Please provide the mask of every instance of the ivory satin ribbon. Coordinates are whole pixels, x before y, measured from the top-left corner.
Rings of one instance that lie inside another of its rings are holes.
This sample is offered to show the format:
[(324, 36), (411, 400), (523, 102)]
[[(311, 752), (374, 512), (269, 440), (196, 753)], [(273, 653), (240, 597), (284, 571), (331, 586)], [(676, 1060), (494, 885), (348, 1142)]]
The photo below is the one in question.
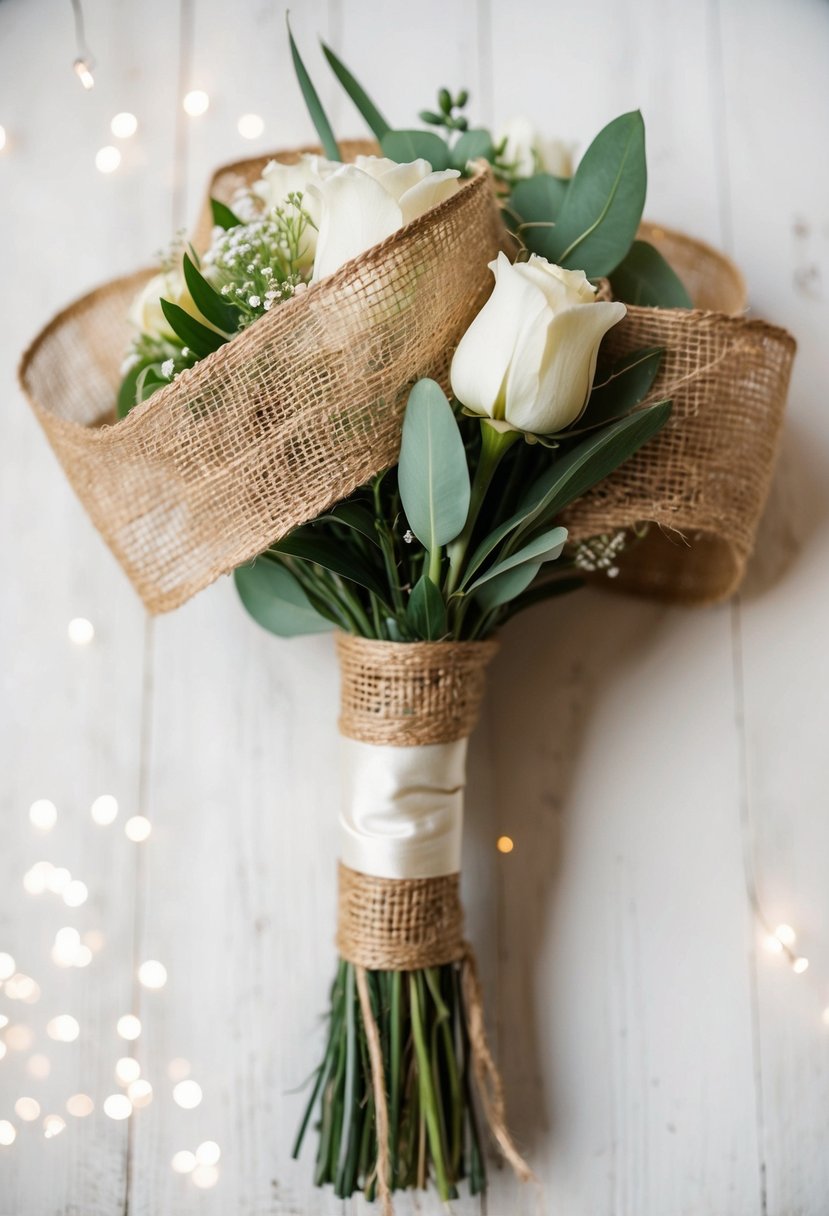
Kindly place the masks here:
[(343, 798), (339, 820), (342, 862), (351, 869), (378, 877), (406, 879), (436, 877), (460, 871), (460, 865), (467, 738), (448, 743), (401, 747), (378, 745), (342, 738)]

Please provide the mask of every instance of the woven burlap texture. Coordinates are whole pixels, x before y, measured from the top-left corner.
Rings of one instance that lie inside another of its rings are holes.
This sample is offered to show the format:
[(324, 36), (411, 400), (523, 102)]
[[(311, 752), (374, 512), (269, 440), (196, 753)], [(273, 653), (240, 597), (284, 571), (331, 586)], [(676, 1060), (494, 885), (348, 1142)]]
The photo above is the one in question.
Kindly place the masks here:
[[(62, 465), (93, 520), (151, 612), (170, 610), (393, 462), (399, 449), (400, 421), (410, 385), (421, 374), (445, 381), (454, 346), (492, 288), (487, 263), (508, 241), (499, 220), (487, 170), (482, 169), (456, 196), (259, 322), (113, 426), (120, 361), (130, 335), (125, 313), (149, 271), (111, 282), (63, 311), (35, 340), (21, 363), (21, 382)], [(608, 356), (651, 344), (667, 350), (653, 395), (674, 398), (673, 418), (661, 435), (594, 492), (572, 506), (565, 521), (577, 539), (650, 520), (656, 526), (628, 556), (619, 585), (640, 593), (697, 603), (724, 598), (736, 590), (745, 568), (770, 483), (795, 344), (785, 331), (743, 317), (745, 285), (733, 264), (709, 246), (652, 224), (641, 233), (659, 247), (690, 289), (697, 311), (632, 308), (604, 343)], [(208, 194), (226, 201), (261, 172), (265, 157), (226, 166), (215, 175)], [(195, 230), (197, 248), (204, 246), (211, 227), (207, 205)], [(377, 149), (370, 143), (343, 144), (345, 158)], [(294, 160), (301, 150), (278, 155)]]
[(719, 600), (733, 594), (742, 579), (771, 482), (796, 343), (786, 331), (736, 314), (745, 308), (745, 288), (739, 272), (729, 260), (706, 245), (656, 225), (645, 225), (641, 234), (657, 246), (680, 275), (700, 308), (692, 311), (630, 307), (624, 320), (609, 332), (601, 349), (603, 365), (635, 349), (664, 347), (663, 361), (649, 400), (673, 399), (672, 417), (662, 432), (616, 472), (566, 511), (562, 519), (574, 539), (582, 539), (648, 521), (656, 525), (625, 555), (616, 587), (656, 597), (693, 603)]
[(341, 673), (340, 732), (348, 738), (376, 745), (409, 746), (450, 742), (467, 736), (474, 730), (485, 689), (485, 669), (497, 650), (497, 642), (433, 642), (401, 643), (379, 641), (337, 634), (337, 649)]
[[(337, 647), (341, 676), (340, 733), (365, 743), (405, 747), (451, 742), (469, 735), (475, 726), (485, 690), (485, 670), (497, 650), (497, 642), (391, 643), (337, 634)], [(339, 870), (337, 949), (343, 958), (371, 970), (414, 970), (461, 959), (465, 953), (458, 874), (422, 879), (387, 879), (359, 873), (341, 864)]]
[[(486, 166), (481, 165), (452, 197), (294, 299), (277, 308), (115, 424), (114, 407), (122, 360), (131, 335), (126, 311), (150, 271), (112, 282), (73, 304), (52, 321), (23, 356), (21, 382), (72, 485), (147, 606), (153, 613), (175, 608), (213, 580), (261, 552), (273, 540), (341, 498), (397, 457), (402, 413), (413, 382), (428, 375), (446, 385), (451, 352), (492, 289), (488, 263), (507, 242)], [(221, 169), (210, 185), (210, 195), (229, 202), (240, 185), (256, 179), (266, 159), (262, 158)], [(195, 233), (202, 247), (210, 227), (203, 215)], [(343, 145), (346, 158), (374, 145)]]

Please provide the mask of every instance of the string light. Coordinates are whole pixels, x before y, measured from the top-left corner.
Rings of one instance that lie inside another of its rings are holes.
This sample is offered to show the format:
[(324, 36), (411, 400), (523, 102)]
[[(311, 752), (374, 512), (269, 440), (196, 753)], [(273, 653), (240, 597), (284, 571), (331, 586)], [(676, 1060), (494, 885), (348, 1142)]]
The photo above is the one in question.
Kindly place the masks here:
[(239, 133), (243, 138), (251, 140), (259, 138), (262, 134), (264, 130), (264, 121), (260, 115), (249, 113), (241, 116), (238, 121), (237, 126)]
[(120, 112), (112, 118), (110, 125), (111, 132), (116, 138), (125, 139), (131, 138), (137, 130), (138, 124), (136, 116), (129, 112)]
[(85, 903), (88, 897), (88, 889), (85, 883), (77, 879), (72, 879), (66, 886), (62, 894), (63, 900), (66, 905), (73, 908), (78, 907)]
[(172, 1169), (176, 1172), (182, 1174), (190, 1173), (195, 1167), (197, 1163), (193, 1152), (186, 1150), (182, 1150), (175, 1153), (171, 1162)]
[(128, 1014), (120, 1017), (117, 1023), (117, 1034), (123, 1039), (127, 1041), (134, 1041), (141, 1035), (141, 1023), (138, 1017), (132, 1014)]
[(209, 96), (205, 91), (196, 89), (188, 92), (184, 97), (182, 103), (184, 109), (187, 114), (192, 117), (198, 117), (204, 114), (208, 110), (210, 102)]
[(98, 150), (95, 157), (95, 165), (99, 172), (106, 174), (114, 172), (119, 166), (121, 162), (121, 153), (118, 148), (112, 145), (106, 145)]
[(151, 1084), (145, 1079), (141, 1078), (131, 1083), (128, 1087), (127, 1094), (134, 1108), (142, 1108), (149, 1104), (152, 1100), (153, 1092)]
[(92, 954), (100, 952), (104, 944), (104, 935), (98, 930), (93, 929), (86, 932), (83, 936), (83, 942)]
[(140, 1076), (141, 1071), (139, 1062), (133, 1057), (123, 1057), (117, 1060), (115, 1068), (115, 1075), (117, 1080), (125, 1086), (137, 1080)]
[(55, 1016), (46, 1026), (48, 1036), (57, 1042), (73, 1042), (78, 1038), (80, 1031), (79, 1023), (73, 1016), (66, 1014)]
[(40, 987), (33, 978), (18, 972), (6, 981), (4, 990), (7, 997), (13, 1000), (19, 1000), (29, 1003), (35, 1003), (40, 997)]
[(135, 843), (142, 843), (148, 838), (152, 830), (152, 826), (149, 820), (142, 815), (136, 815), (127, 820), (124, 828), (127, 838)]
[(796, 934), (794, 930), (790, 925), (784, 923), (777, 926), (774, 931), (774, 935), (784, 947), (789, 947), (793, 946), (796, 940)]
[(23, 881), (24, 888), (29, 894), (36, 895), (43, 893), (47, 888), (49, 876), (54, 868), (50, 862), (41, 861), (37, 863), (24, 874)]
[(155, 960), (148, 960), (141, 964), (138, 970), (138, 978), (143, 987), (153, 990), (161, 989), (166, 983), (167, 979), (167, 971), (163, 964)]
[(40, 1105), (35, 1099), (25, 1096), (18, 1099), (15, 1103), (15, 1112), (22, 1121), (26, 1122), (33, 1122), (40, 1116)]
[(497, 850), (503, 854), (508, 854), (512, 852), (514, 848), (514, 842), (509, 836), (503, 835), (497, 838), (496, 844)]
[(107, 826), (114, 821), (118, 813), (118, 801), (112, 794), (102, 794), (93, 801), (90, 808), (90, 813), (94, 822), (100, 826)]
[(7, 1047), (4, 1041), (0, 1041), (0, 1061), (4, 1058), (7, 1053)]
[(74, 18), (77, 56), (73, 63), (73, 68), (85, 90), (93, 89), (94, 84), (93, 69), (95, 65), (95, 59), (86, 41), (84, 17), (81, 0), (71, 0)]
[(175, 1085), (173, 1092), (173, 1098), (177, 1105), (185, 1109), (193, 1109), (201, 1103), (202, 1099), (202, 1090), (199, 1084), (192, 1080), (184, 1080)]
[(61, 1116), (52, 1114), (45, 1117), (43, 1121), (44, 1131), (45, 1138), (49, 1139), (58, 1135), (65, 1129), (66, 1125), (65, 1121)]
[(103, 1105), (104, 1113), (110, 1118), (114, 1120), (123, 1120), (129, 1117), (132, 1113), (132, 1105), (128, 1097), (122, 1094), (113, 1094), (106, 1098)]
[(215, 1166), (207, 1165), (197, 1165), (191, 1175), (194, 1185), (201, 1189), (207, 1189), (212, 1187), (217, 1183), (219, 1176), (219, 1171)]
[(72, 1096), (67, 1100), (66, 1105), (67, 1112), (77, 1118), (82, 1118), (87, 1116), (93, 1112), (94, 1108), (94, 1103), (91, 1097), (84, 1093), (79, 1093)]
[(45, 1055), (39, 1054), (35, 1054), (28, 1059), (26, 1066), (27, 1072), (33, 1077), (37, 1079), (44, 1079), (49, 1076), (51, 1069), (51, 1065), (49, 1060)]
[(197, 1147), (195, 1154), (196, 1161), (202, 1165), (213, 1165), (217, 1164), (221, 1156), (221, 1151), (219, 1145), (214, 1141), (205, 1141)]
[(803, 956), (799, 956), (793, 960), (792, 967), (793, 971), (797, 974), (802, 974), (809, 968), (809, 959)]
[(0, 153), (5, 149), (7, 141), (7, 136), (5, 128), (0, 124)]
[(51, 866), (46, 877), (46, 885), (49, 891), (55, 894), (62, 894), (64, 890), (71, 880), (71, 873), (67, 868)]
[(4, 952), (0, 952), (0, 981), (4, 981), (11, 977), (16, 971), (16, 963), (13, 957), (9, 954)]
[[(67, 633), (70, 641), (75, 645), (82, 646), (90, 644), (94, 638), (94, 625), (86, 618), (79, 617), (71, 619), (67, 627)], [(99, 163), (99, 159), (103, 153), (109, 150), (102, 148), (96, 156), (96, 166), (104, 172), (112, 170), (103, 169)], [(120, 154), (117, 149), (110, 149), (116, 156), (120, 161)], [(114, 164), (111, 168), (118, 167)]]
[(37, 830), (43, 833), (48, 833), (53, 829), (57, 821), (57, 809), (54, 803), (48, 799), (36, 799), (29, 808), (29, 817), (32, 824)]
[(14, 1143), (16, 1136), (16, 1130), (11, 1122), (4, 1119), (0, 1121), (0, 1146), (9, 1146)]
[(5, 1040), (6, 1045), (10, 1050), (23, 1052), (28, 1050), (31, 1046), (34, 1040), (34, 1032), (29, 1026), (21, 1023), (16, 1023), (8, 1027), (6, 1031)]

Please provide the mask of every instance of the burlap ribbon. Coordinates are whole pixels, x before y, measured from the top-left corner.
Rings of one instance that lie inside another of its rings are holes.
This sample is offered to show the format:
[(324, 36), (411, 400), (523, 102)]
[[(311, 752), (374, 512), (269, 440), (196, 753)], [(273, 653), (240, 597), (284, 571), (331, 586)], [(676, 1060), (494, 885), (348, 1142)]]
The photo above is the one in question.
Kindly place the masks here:
[[(487, 264), (509, 241), (499, 219), (489, 172), (483, 165), (457, 195), (298, 297), (270, 314), (114, 425), (119, 368), (130, 336), (126, 310), (150, 271), (113, 281), (62, 311), (33, 342), (20, 364), (21, 383), (50, 442), (91, 517), (151, 612), (169, 611), (395, 461), (399, 449), (400, 421), (410, 386), (418, 376), (433, 376), (445, 385), (453, 348), (492, 288)], [(605, 345), (611, 354), (648, 344), (667, 348), (654, 394), (675, 399), (673, 420), (661, 435), (592, 494), (571, 506), (566, 521), (575, 538), (607, 533), (644, 520), (657, 524), (626, 568), (625, 583), (633, 591), (690, 601), (714, 600), (732, 593), (743, 574), (772, 471), (795, 342), (784, 331), (740, 317), (746, 300), (739, 272), (714, 249), (652, 225), (644, 234), (661, 248), (688, 286), (699, 311), (632, 308)], [(225, 202), (261, 172), (265, 157), (225, 166), (214, 175), (209, 193)], [(211, 227), (206, 205), (194, 233), (197, 248), (204, 246)], [(377, 149), (371, 143), (343, 143), (345, 158)]]
[[(464, 939), (458, 873), (419, 879), (382, 878), (359, 873), (340, 864), (337, 942), (339, 954), (356, 967), (361, 1007), (367, 1030), (377, 1117), (378, 1153), (378, 1185), (385, 1208), (389, 1210), (386, 1091), (379, 1037), (365, 982), (365, 970), (416, 970), (458, 961), (462, 969), (464, 1001), (474, 1073), (487, 1122), (497, 1143), (519, 1177), (526, 1180), (534, 1176), (510, 1137), (506, 1122), (502, 1083), (486, 1037), (481, 991), (473, 949)], [(363, 743), (409, 747), (451, 742), (472, 733), (485, 690), (485, 669), (497, 650), (495, 641), (397, 644), (338, 635), (337, 646), (341, 670), (340, 730), (347, 737)]]

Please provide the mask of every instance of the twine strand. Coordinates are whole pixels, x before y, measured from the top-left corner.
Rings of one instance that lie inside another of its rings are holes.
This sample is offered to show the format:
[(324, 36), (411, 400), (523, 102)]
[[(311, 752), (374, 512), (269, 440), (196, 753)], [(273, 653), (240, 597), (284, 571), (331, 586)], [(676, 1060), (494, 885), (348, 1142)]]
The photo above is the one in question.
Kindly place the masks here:
[(389, 1122), (385, 1077), (379, 1032), (371, 1005), (365, 968), (357, 965), (355, 969), (357, 987), (366, 1035), (370, 1064), (375, 1107), (375, 1126), (377, 1141), (377, 1184), (384, 1216), (394, 1216), (390, 1185), (391, 1172), (390, 1167)]

